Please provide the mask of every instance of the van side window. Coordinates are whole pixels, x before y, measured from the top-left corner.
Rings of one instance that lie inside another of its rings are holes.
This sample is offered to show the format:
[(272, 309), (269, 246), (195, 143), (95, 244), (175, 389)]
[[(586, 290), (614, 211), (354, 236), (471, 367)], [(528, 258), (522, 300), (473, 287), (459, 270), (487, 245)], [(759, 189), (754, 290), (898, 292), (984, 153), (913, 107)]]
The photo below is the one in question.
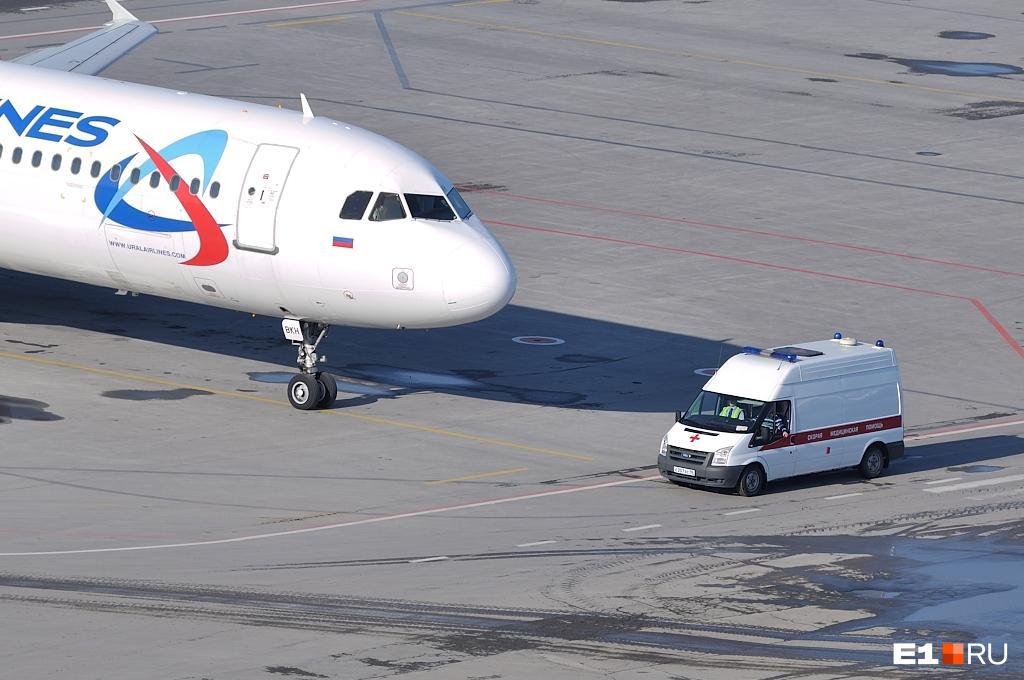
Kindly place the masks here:
[(754, 437), (751, 442), (752, 446), (769, 444), (791, 434), (790, 424), (791, 408), (791, 402), (786, 400), (769, 403), (764, 409), (763, 416), (759, 423)]
[(381, 193), (378, 198), (371, 212), (370, 221), (389, 221), (403, 219), (407, 216), (398, 194), (390, 193)]
[(339, 215), (340, 219), (355, 220), (361, 220), (372, 196), (372, 192), (360, 190), (352, 193), (346, 199)]

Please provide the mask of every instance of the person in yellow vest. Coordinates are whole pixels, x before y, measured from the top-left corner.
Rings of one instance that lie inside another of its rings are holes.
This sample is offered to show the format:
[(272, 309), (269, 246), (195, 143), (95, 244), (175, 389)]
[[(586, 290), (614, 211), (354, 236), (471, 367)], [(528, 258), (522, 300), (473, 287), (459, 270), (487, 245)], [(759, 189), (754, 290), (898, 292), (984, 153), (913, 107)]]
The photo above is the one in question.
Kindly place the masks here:
[(745, 417), (744, 411), (736, 404), (736, 399), (728, 399), (726, 405), (721, 410), (719, 414), (722, 417), (732, 419), (744, 419)]

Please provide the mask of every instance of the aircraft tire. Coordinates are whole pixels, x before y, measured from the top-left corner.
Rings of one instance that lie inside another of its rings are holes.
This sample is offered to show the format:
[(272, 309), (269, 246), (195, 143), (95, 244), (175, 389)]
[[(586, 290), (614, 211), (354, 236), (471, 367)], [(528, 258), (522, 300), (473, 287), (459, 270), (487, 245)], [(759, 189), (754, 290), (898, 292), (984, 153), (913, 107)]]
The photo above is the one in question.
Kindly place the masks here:
[(327, 409), (332, 407), (336, 401), (338, 392), (336, 379), (331, 373), (322, 372), (317, 374), (316, 380), (320, 385), (323, 391), (321, 398), (316, 408), (323, 409)]
[(292, 378), (288, 386), (288, 400), (294, 408), (305, 411), (316, 409), (321, 400), (324, 389), (314, 376), (303, 373), (299, 373)]

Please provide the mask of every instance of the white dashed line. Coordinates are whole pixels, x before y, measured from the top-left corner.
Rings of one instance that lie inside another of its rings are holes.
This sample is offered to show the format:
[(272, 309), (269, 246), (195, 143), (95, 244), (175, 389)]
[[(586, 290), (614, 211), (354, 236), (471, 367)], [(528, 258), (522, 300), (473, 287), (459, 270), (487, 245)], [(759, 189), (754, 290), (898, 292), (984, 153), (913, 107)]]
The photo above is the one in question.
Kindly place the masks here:
[(925, 485), (929, 485), (942, 484), (948, 483), (962, 479), (962, 477), (952, 477), (950, 478), (935, 480), (924, 482)]
[(663, 525), (659, 524), (651, 524), (647, 525), (635, 527), (631, 527), (622, 529), (623, 532), (629, 532), (640, 531), (650, 529), (660, 528)]
[(409, 560), (409, 563), (420, 563), (433, 562), (446, 560), (449, 558), (446, 556), (435, 556), (437, 557), (421, 558), (419, 559)]
[(723, 513), (724, 516), (729, 516), (749, 513), (758, 512), (760, 511), (760, 508), (751, 508), (747, 509), (739, 510)]
[(951, 491), (963, 490), (996, 485), (1024, 480), (1024, 474), (1020, 475), (1013, 475), (986, 479), (977, 481), (926, 489), (923, 491), (933, 493), (943, 493)]
[(823, 499), (825, 500), (835, 500), (848, 498), (863, 495), (863, 492), (856, 492), (852, 493), (830, 496)]
[(21, 8), (21, 12), (29, 12), (47, 10), (52, 8), (48, 6), (36, 6), (34, 7), (29, 7)]
[(521, 544), (518, 544), (516, 547), (522, 548), (529, 547), (552, 544), (557, 542), (554, 540), (545, 540), (541, 541), (538, 541)]

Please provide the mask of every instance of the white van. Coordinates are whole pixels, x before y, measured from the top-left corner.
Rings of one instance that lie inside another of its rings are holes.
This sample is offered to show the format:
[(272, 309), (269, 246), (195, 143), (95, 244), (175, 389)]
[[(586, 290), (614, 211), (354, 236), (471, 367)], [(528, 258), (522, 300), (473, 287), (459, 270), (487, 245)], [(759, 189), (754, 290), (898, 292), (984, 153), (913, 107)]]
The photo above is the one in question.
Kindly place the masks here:
[(764, 350), (750, 346), (728, 360), (705, 385), (686, 412), (676, 412), (676, 422), (662, 440), (657, 464), (663, 477), (676, 484), (738, 489), (743, 496), (758, 496), (772, 480), (834, 469), (858, 467), (864, 478), (874, 478), (904, 452), (900, 374), (894, 353), (880, 340), (871, 345), (835, 334), (833, 339)]

